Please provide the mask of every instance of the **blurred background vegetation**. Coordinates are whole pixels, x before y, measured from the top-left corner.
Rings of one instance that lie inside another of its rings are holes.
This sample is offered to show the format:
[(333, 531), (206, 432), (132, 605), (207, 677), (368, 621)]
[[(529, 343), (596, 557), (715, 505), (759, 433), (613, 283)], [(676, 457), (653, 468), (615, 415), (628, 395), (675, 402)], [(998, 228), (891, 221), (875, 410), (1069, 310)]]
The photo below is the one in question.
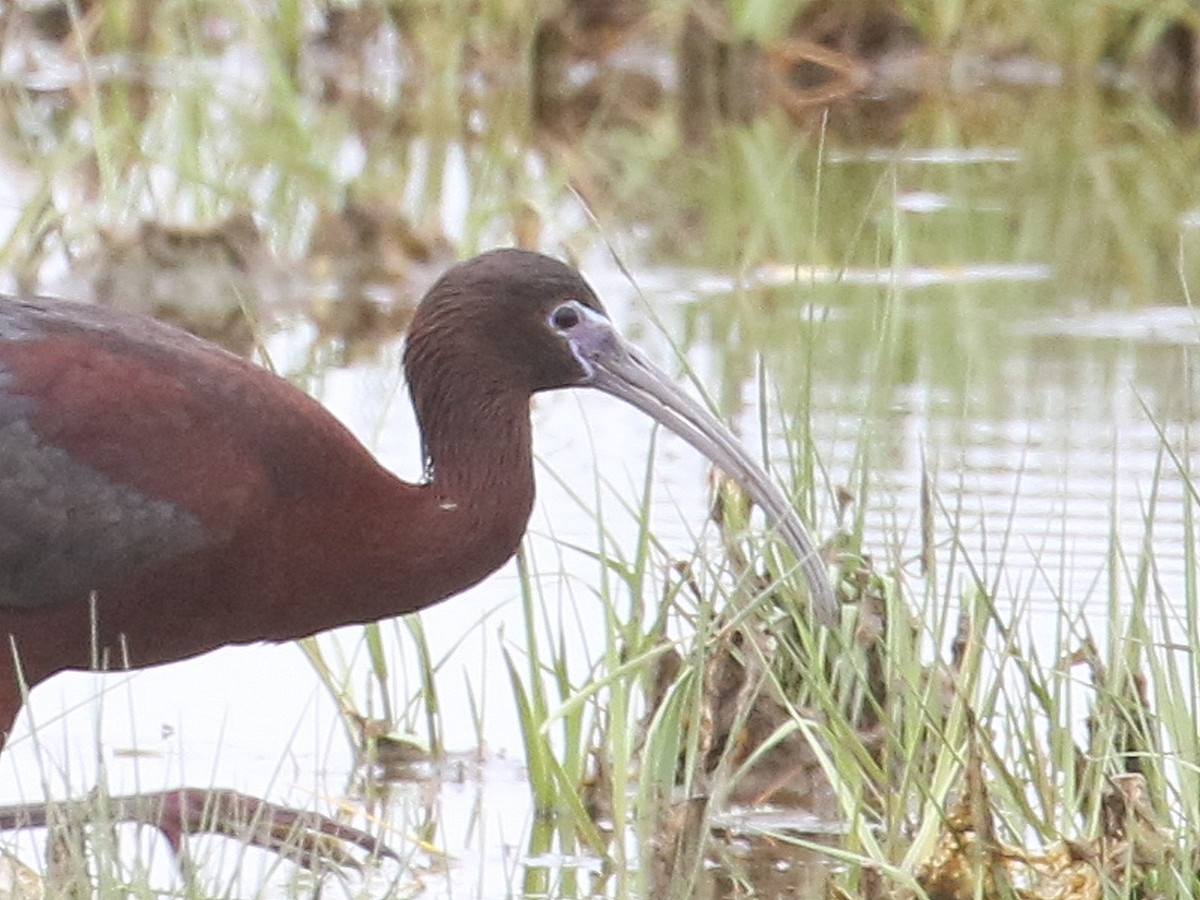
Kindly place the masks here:
[[(777, 464), (841, 561), (849, 619), (840, 654), (811, 635), (792, 595), (756, 580), (770, 570), (759, 547), (742, 545), (736, 497), (718, 502), (726, 556), (680, 561), (650, 527), (655, 458), (646, 463), (644, 496), (592, 510), (605, 552), (581, 593), (602, 610), (596, 635), (559, 610), (574, 598), (536, 565), (565, 551), (530, 552), (512, 589), (524, 618), (494, 652), (513, 688), (503, 714), (519, 721), (535, 811), (527, 856), (592, 854), (599, 876), (561, 864), (525, 864), (505, 885), (529, 896), (691, 894), (698, 880), (712, 896), (779, 896), (781, 891), (873, 896), (1045, 896), (1087, 882), (1076, 896), (1193, 896), (1200, 853), (1196, 548), (1190, 438), (1200, 421), (1193, 287), (1200, 272), (1200, 10), (1190, 0), (927, 0), (399, 0), (355, 3), (308, 0), (16, 0), (0, 7), (0, 285), (74, 295), (153, 313), (264, 361), (320, 396), (331, 372), (353, 367), (377, 374), (383, 399), (356, 394), (338, 413), (390, 452), (400, 336), (424, 287), (453, 260), (501, 243), (537, 248), (579, 261), (626, 307), (616, 312), (654, 355), (674, 360), (667, 332), (721, 410)], [(445, 715), (469, 719), (481, 747), (488, 740), (481, 694), (449, 713), (441, 697), (455, 651), (417, 616), (342, 653), (328, 643), (306, 647), (371, 764), (444, 750)], [(839, 823), (840, 867), (796, 867), (813, 834), (719, 819), (718, 804), (677, 804), (678, 790), (752, 807), (789, 795)], [(369, 805), (387, 789), (356, 775), (347, 791)], [(625, 542), (608, 536), (625, 512), (636, 526)], [(389, 739), (393, 729), (421, 736), (423, 752)], [(417, 815), (422, 837), (438, 837), (437, 821)], [(580, 650), (564, 620), (595, 643)]]

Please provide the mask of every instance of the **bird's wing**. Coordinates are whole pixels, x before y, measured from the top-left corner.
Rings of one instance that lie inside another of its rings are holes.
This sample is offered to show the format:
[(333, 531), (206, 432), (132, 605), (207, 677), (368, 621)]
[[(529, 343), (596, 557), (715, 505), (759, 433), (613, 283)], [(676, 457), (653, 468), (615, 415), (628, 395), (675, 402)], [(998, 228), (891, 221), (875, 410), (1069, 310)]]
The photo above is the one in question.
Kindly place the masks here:
[(255, 504), (261, 502), (268, 477), (237, 429), (240, 420), (251, 413), (264, 384), (278, 380), (232, 355), (166, 327), (111, 311), (51, 302), (0, 300), (0, 607), (28, 608), (85, 598), (89, 591), (228, 539)]

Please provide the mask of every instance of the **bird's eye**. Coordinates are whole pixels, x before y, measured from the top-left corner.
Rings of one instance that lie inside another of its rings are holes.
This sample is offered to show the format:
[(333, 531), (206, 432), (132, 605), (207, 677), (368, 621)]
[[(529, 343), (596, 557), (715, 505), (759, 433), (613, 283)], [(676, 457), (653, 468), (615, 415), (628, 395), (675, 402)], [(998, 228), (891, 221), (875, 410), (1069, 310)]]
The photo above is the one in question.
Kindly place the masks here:
[(567, 303), (556, 307), (552, 312), (550, 316), (550, 322), (554, 328), (560, 331), (566, 331), (574, 327), (579, 324), (581, 319), (580, 314), (574, 303)]

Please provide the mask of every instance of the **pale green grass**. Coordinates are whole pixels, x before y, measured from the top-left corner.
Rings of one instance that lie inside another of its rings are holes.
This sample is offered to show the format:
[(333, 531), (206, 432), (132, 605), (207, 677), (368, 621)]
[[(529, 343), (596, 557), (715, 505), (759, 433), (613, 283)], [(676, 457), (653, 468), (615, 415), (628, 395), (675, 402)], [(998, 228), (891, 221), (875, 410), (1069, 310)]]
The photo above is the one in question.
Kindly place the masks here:
[[(525, 201), (552, 217), (577, 182), (607, 234), (640, 228), (633, 268), (662, 262), (749, 277), (764, 263), (806, 262), (840, 268), (950, 267), (989, 258), (1051, 263), (1055, 279), (1019, 293), (995, 286), (941, 288), (935, 310), (901, 286), (825, 285), (820, 300), (856, 319), (837, 333), (822, 324), (809, 278), (766, 293), (746, 284), (714, 303), (698, 302), (688, 324), (724, 345), (717, 405), (732, 410), (747, 378), (758, 378), (760, 431), (787, 419), (787, 462), (799, 505), (814, 516), (843, 475), (823, 468), (808, 412), (831, 359), (779, 348), (781, 330), (819, 330), (860, 379), (864, 398), (856, 461), (846, 480), (855, 498), (839, 541), (849, 558), (860, 550), (892, 392), (920, 358), (932, 382), (968, 407), (966, 381), (1003, 383), (1001, 325), (1062, 298), (1086, 297), (1128, 308), (1175, 298), (1166, 275), (1195, 280), (1197, 255), (1178, 254), (1180, 217), (1194, 204), (1198, 181), (1194, 138), (1174, 132), (1151, 107), (1116, 105), (1090, 89), (979, 101), (979, 113), (943, 98), (913, 112), (894, 160), (866, 159), (831, 127), (806, 133), (769, 112), (747, 127), (722, 130), (705, 149), (682, 147), (670, 110), (645, 128), (586, 133), (575, 147), (535, 149), (522, 70), (539, 1), (488, 0), (475, 17), (449, 1), (411, 4), (416, 81), (381, 111), (387, 127), (363, 134), (345, 107), (316, 104), (296, 67), (307, 4), (287, 2), (271, 12), (228, 1), (220, 9), (254, 51), (260, 83), (219, 92), (203, 66), (203, 24), (194, 4), (157, 4), (152, 48), (168, 90), (107, 79), (90, 49), (80, 53), (84, 76), (66, 127), (50, 127), (28, 95), (7, 97), (5, 150), (38, 176), (0, 258), (26, 281), (55, 250), (86, 251), (100, 226), (129, 226), (142, 216), (204, 224), (248, 206), (284, 257), (302, 254), (315, 208), (337, 204), (348, 191), (397, 200), (416, 222), (437, 221), (463, 170), (470, 195), (461, 251), (506, 240)], [(650, 453), (641, 492), (624, 510), (604, 510), (581, 488), (578, 502), (597, 522), (585, 597), (605, 610), (604, 634), (588, 636), (582, 661), (573, 622), (550, 615), (565, 580), (547, 560), (522, 556), (519, 595), (526, 631), (499, 644), (510, 682), (469, 702), (481, 746), (487, 704), (511, 703), (520, 717), (536, 819), (528, 852), (591, 853), (606, 861), (601, 893), (641, 897), (661, 888), (646, 857), (673, 802), (710, 789), (705, 753), (706, 669), (738, 632), (767, 636), (778, 653), (752, 641), (743, 649), (759, 680), (751, 690), (776, 696), (789, 712), (775, 739), (811, 734), (824, 760), (848, 834), (832, 855), (852, 864), (838, 883), (857, 891), (866, 864), (904, 886), (930, 849), (980, 747), (1002, 838), (1025, 847), (1093, 836), (1106, 780), (1128, 762), (1113, 741), (1135, 724), (1155, 734), (1157, 750), (1138, 753), (1176, 840), (1176, 853), (1152, 874), (1163, 896), (1189, 896), (1200, 827), (1200, 744), (1195, 727), (1200, 686), (1195, 492), (1188, 446), (1169, 440), (1164, 426), (1162, 468), (1145, 501), (1146, 536), (1157, 530), (1155, 499), (1165, 477), (1186, 483), (1184, 546), (1189, 576), (1183, 600), (1157, 594), (1153, 551), (1112, 540), (1110, 579), (1097, 587), (1115, 623), (1095, 649), (1106, 673), (1097, 680), (1033, 651), (1020, 623), (1027, 599), (1005, 596), (1003, 558), (984, 569), (957, 537), (961, 515), (953, 470), (930, 472), (926, 519), (942, 540), (927, 551), (950, 559), (947, 581), (913, 579), (895, 541), (853, 571), (881, 599), (890, 624), (877, 657), (853, 641), (853, 614), (838, 636), (813, 632), (791, 583), (760, 590), (718, 553), (687, 560), (694, 583), (677, 574), (648, 526), (657, 463)], [(952, 1), (904, 7), (925, 40), (942, 51), (1023, 47), (1075, 71), (1088, 70), (1119, 37), (1133, 54), (1145, 51), (1170, 16), (1196, 17), (1184, 3), (1145, 6), (1140, 16), (1108, 2), (1059, 7)], [(439, 683), (461, 676), (454, 649), (435, 657), (419, 617), (365, 629), (353, 650), (305, 648), (346, 713), (378, 720), (440, 754), (445, 730)], [(806, 3), (729, 2), (739, 31), (772, 41)], [(905, 147), (1017, 149), (1020, 161), (934, 168), (908, 163)], [(140, 871), (125, 871), (103, 827), (91, 847), (102, 894), (148, 893)], [(679, 836), (682, 863), (666, 892), (686, 896), (705, 872), (698, 848), (721, 849), (704, 829)], [(582, 897), (594, 889), (574, 875), (518, 866), (517, 891)], [(95, 46), (124, 49), (134, 40), (133, 3), (113, 3)], [(1056, 623), (1063, 648), (1078, 648), (1093, 631), (1073, 598), (1062, 596)], [(918, 190), (950, 197), (958, 212), (925, 218), (898, 210), (896, 198)], [(1101, 748), (1077, 772), (1074, 721), (1096, 708)], [(462, 83), (481, 53), (512, 76), (474, 97)], [(683, 662), (647, 720), (656, 669), (672, 650)], [(1142, 723), (1127, 699), (1130, 676), (1144, 677), (1155, 721)], [(628, 548), (609, 537), (605, 516), (632, 515), (643, 527)], [(865, 747), (856, 725), (867, 710), (887, 725), (878, 751)], [(750, 569), (768, 566), (772, 553), (755, 538), (733, 541)], [(338, 152), (362, 138), (361, 170), (342, 169)], [(743, 762), (727, 751), (714, 765), (732, 785)], [(863, 690), (874, 665), (889, 690), (883, 701)], [(463, 124), (484, 109), (485, 125), (467, 136)], [(591, 245), (590, 224), (562, 240)], [(979, 309), (998, 296), (1009, 302), (1002, 315)], [(187, 897), (208, 890), (189, 881)]]

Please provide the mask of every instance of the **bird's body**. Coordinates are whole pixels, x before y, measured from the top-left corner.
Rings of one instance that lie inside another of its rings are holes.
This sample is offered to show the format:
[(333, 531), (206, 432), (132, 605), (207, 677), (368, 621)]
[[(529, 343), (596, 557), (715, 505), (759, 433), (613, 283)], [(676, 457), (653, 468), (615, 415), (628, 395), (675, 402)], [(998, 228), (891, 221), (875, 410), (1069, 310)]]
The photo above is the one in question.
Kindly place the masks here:
[[(59, 301), (5, 301), (0, 313), (0, 633), (13, 639), (24, 678), (32, 685), (65, 668), (146, 666), (196, 655), (225, 644), (295, 638), (347, 623), (371, 621), (421, 608), (474, 584), (512, 556), (534, 500), (527, 399), (502, 410), (501, 428), (485, 428), (472, 416), (469, 429), (505, 467), (499, 478), (477, 478), (489, 465), (472, 450), (473, 463), (457, 479), (452, 468), (436, 486), (407, 484), (390, 473), (320, 404), (264, 369), (189, 335), (140, 317)], [(20, 704), (14, 659), (7, 646), (0, 653), (0, 729), (6, 731)], [(476, 480), (490, 482), (487, 490), (472, 490)]]
[[(405, 368), (422, 438), (428, 475), (422, 484), (406, 484), (384, 469), (352, 435), (313, 399), (269, 371), (163, 324), (115, 310), (46, 300), (0, 299), (0, 736), (7, 736), (22, 701), (22, 685), (33, 686), (65, 668), (138, 668), (190, 657), (226, 644), (289, 639), (418, 610), (477, 583), (513, 556), (535, 500), (528, 400), (537, 391), (589, 385), (627, 400), (677, 432), (737, 478), (773, 519), (809, 581), (816, 614), (829, 625), (836, 621), (836, 602), (815, 546), (787, 501), (725, 430), (616, 334), (592, 290), (573, 269), (539, 254), (509, 250), (485, 254), (449, 270), (420, 303), (407, 338)], [(313, 829), (336, 834), (337, 824), (322, 820)]]

